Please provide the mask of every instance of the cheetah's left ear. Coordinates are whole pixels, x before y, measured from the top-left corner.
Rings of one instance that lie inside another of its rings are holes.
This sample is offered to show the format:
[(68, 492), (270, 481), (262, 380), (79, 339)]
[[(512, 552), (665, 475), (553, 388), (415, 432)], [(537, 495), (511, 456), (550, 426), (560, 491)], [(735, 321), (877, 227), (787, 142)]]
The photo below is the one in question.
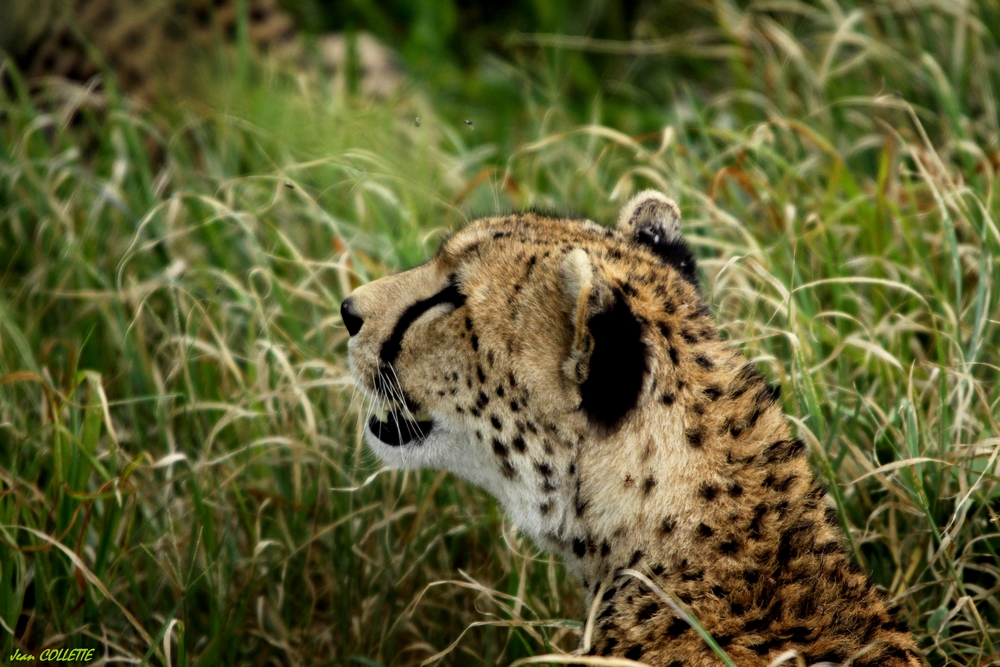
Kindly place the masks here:
[(568, 355), (562, 365), (563, 374), (572, 383), (579, 385), (581, 407), (594, 422), (606, 427), (614, 427), (638, 401), (644, 376), (648, 369), (646, 344), (642, 341), (642, 326), (630, 308), (622, 291), (610, 285), (582, 248), (576, 248), (566, 255), (561, 268), (566, 309), (569, 313), (572, 333)]
[(680, 225), (681, 219), (680, 210), (674, 201), (659, 191), (653, 190), (645, 190), (632, 197), (622, 208), (619, 214), (617, 226), (620, 231), (635, 238), (639, 242), (648, 247), (664, 261), (679, 271), (685, 280), (697, 286), (696, 261), (693, 253), (682, 237)]

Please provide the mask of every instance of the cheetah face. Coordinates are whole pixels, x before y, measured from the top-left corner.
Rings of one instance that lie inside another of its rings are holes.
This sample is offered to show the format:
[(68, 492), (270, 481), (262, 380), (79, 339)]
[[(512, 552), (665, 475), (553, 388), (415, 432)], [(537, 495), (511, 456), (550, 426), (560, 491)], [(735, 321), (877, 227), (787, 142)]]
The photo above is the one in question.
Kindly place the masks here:
[[(374, 405), (365, 429), (366, 442), (383, 461), (392, 467), (447, 469), (485, 488), (506, 504), (546, 508), (545, 495), (558, 489), (561, 476), (587, 433), (615, 431), (644, 401), (644, 387), (657, 360), (650, 350), (643, 300), (662, 298), (653, 291), (667, 286), (698, 300), (690, 251), (680, 238), (677, 206), (658, 192), (645, 191), (623, 207), (617, 230), (590, 221), (544, 217), (533, 213), (478, 220), (450, 238), (434, 258), (419, 267), (363, 285), (342, 303), (341, 313), (349, 334), (349, 364), (358, 386)], [(637, 275), (649, 285), (634, 284)]]

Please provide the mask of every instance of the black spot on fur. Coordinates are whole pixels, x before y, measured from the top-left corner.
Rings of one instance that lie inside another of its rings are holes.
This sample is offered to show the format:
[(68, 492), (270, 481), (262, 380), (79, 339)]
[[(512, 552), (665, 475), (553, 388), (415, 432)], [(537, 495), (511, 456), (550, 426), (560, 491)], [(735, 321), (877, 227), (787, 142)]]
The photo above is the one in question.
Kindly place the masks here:
[(645, 605), (637, 612), (636, 619), (636, 623), (643, 623), (653, 617), (659, 609), (659, 604), (655, 602), (650, 602)]
[(491, 415), (490, 420), (493, 427), (498, 430), (502, 430), (502, 422), (497, 415)]
[(744, 490), (742, 486), (738, 482), (733, 482), (728, 489), (728, 494), (732, 497), (738, 497), (742, 495)]
[(625, 657), (629, 659), (638, 661), (643, 655), (643, 649), (642, 645), (637, 643), (630, 647), (625, 653)]
[(643, 490), (644, 495), (649, 495), (657, 483), (656, 479), (650, 476), (644, 481)]
[(480, 383), (485, 383), (486, 377), (481, 365), (477, 365), (477, 376)]
[(552, 501), (545, 501), (539, 505), (539, 510), (542, 515), (545, 516), (550, 512), (553, 506)]
[(714, 368), (714, 363), (705, 355), (700, 354), (695, 356), (695, 360), (698, 365), (707, 370)]
[(520, 405), (518, 401), (516, 400), (511, 400), (509, 404), (511, 410), (515, 412), (519, 411), (520, 409)]
[(761, 535), (761, 524), (768, 510), (768, 506), (763, 503), (759, 503), (754, 509), (753, 517), (748, 528), (748, 532), (751, 539), (756, 540), (760, 539)]
[(779, 565), (787, 563), (801, 555), (811, 548), (815, 540), (814, 528), (816, 523), (809, 519), (799, 519), (786, 529), (781, 536), (777, 553), (777, 558)]
[(824, 521), (832, 527), (836, 527), (840, 525), (840, 516), (837, 508), (832, 506), (826, 508), (824, 511)]
[(477, 399), (476, 405), (480, 410), (484, 408), (489, 402), (489, 398), (484, 392), (480, 390)]
[(756, 367), (748, 363), (742, 367), (735, 377), (730, 390), (730, 397), (737, 398), (744, 394), (750, 388), (764, 381), (763, 377)]
[(497, 456), (503, 457), (507, 457), (509, 454), (509, 449), (502, 441), (497, 438), (493, 438), (492, 442), (492, 446), (493, 450)]
[(738, 542), (734, 540), (727, 540), (720, 543), (719, 548), (719, 553), (726, 555), (732, 555), (736, 554), (739, 550), (740, 546)]
[(801, 598), (797, 607), (796, 614), (799, 619), (806, 620), (811, 619), (817, 608), (817, 598), (812, 595), (806, 595)]
[(474, 334), (473, 334), (470, 339), (471, 344), (473, 351), (478, 351), (479, 347), (479, 343), (478, 336)]
[(512, 441), (512, 447), (520, 453), (525, 453), (527, 449), (527, 446), (523, 438), (519, 435), (516, 435)]
[(696, 448), (703, 446), (703, 439), (702, 432), (698, 427), (693, 429), (689, 429), (685, 434), (689, 445)]
[(669, 339), (671, 334), (670, 328), (668, 324), (664, 322), (660, 322), (658, 325), (659, 330), (661, 334), (665, 339)]
[(706, 482), (701, 485), (698, 492), (703, 499), (707, 501), (712, 501), (717, 497), (719, 490), (718, 486)]
[[(758, 643), (748, 645), (748, 648), (758, 655), (763, 656), (769, 653), (773, 649), (785, 643), (785, 640), (777, 637)], [(843, 660), (838, 660), (835, 664), (839, 664)]]
[(629, 562), (628, 566), (629, 568), (633, 567), (643, 558), (644, 554), (642, 550), (637, 549), (633, 554)]
[(672, 516), (668, 516), (663, 518), (661, 522), (660, 527), (662, 533), (667, 534), (671, 533), (676, 527), (676, 521)]
[(611, 552), (611, 546), (607, 539), (602, 541), (600, 551), (600, 555), (605, 558)]
[(666, 635), (670, 638), (676, 638), (688, 630), (690, 626), (687, 621), (680, 618), (674, 618), (666, 630)]
[(637, 403), (644, 375), (647, 371), (647, 349), (642, 340), (642, 326), (625, 302), (623, 295), (616, 290), (614, 302), (610, 309), (593, 316), (587, 324), (595, 344), (589, 363), (589, 375), (580, 387), (581, 405), (589, 417), (601, 425), (610, 428), (616, 426), (621, 420)]
[[(692, 345), (698, 343), (699, 339), (697, 335), (689, 330), (683, 329), (680, 334), (682, 339), (687, 343)], [(701, 358), (706, 359), (703, 355), (699, 355)]]
[(780, 493), (785, 493), (799, 476), (793, 474), (782, 480), (778, 480), (772, 473), (766, 477), (762, 483), (762, 487), (769, 488)]
[(809, 498), (819, 500), (826, 496), (827, 492), (822, 483), (817, 480), (813, 480), (810, 486), (810, 489), (807, 495)]
[(787, 500), (781, 500), (775, 504), (774, 509), (779, 518), (783, 518), (787, 510), (788, 510), (789, 504)]
[(586, 541), (581, 538), (574, 538), (572, 544), (572, 548), (575, 555), (582, 558), (586, 552)]
[(902, 633), (909, 633), (909, 627), (905, 620), (891, 617), (882, 622), (881, 627), (883, 630)]
[(781, 388), (777, 383), (773, 385), (766, 385), (758, 390), (757, 394), (755, 395), (754, 400), (759, 406), (766, 407), (772, 405), (780, 400)]
[(517, 476), (517, 471), (516, 469), (508, 458), (503, 458), (501, 466), (501, 472), (506, 478), (514, 480)]
[(615, 637), (610, 637), (606, 642), (602, 648), (600, 655), (603, 656), (609, 656), (614, 649), (618, 645), (618, 641)]
[(707, 538), (713, 536), (713, 529), (705, 523), (699, 523), (696, 530), (699, 537), (703, 538)]
[(668, 350), (668, 353), (672, 363), (675, 365), (678, 363), (679, 358), (678, 353), (676, 347), (670, 346)]
[(662, 394), (661, 401), (664, 405), (669, 406), (673, 405), (676, 399), (674, 394), (669, 392)]
[(716, 386), (710, 386), (703, 390), (704, 395), (711, 401), (717, 400), (723, 393), (722, 389)]
[(803, 454), (805, 450), (805, 443), (800, 439), (792, 440), (780, 440), (768, 446), (764, 451), (763, 455), (766, 462), (784, 462), (797, 457)]
[(497, 397), (501, 398), (505, 395), (505, 391), (503, 386), (501, 385), (497, 385), (495, 392), (497, 396)]

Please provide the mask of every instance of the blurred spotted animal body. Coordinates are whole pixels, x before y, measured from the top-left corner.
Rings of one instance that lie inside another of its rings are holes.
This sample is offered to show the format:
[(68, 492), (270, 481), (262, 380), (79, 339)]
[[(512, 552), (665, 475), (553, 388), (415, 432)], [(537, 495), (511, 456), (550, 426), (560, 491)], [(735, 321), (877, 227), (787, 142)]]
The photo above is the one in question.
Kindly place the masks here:
[[(102, 71), (102, 60), (115, 74), (119, 84), (127, 93), (149, 100), (166, 93), (190, 92), (205, 57), (221, 44), (235, 45), (239, 28), (239, 0), (0, 0), (0, 56), (5, 51), (29, 78), (54, 77), (86, 82)], [(248, 44), (255, 52), (268, 54), (278, 63), (302, 72), (312, 63), (338, 94), (346, 89), (352, 62), (356, 65), (358, 91), (369, 96), (389, 96), (402, 84), (402, 71), (395, 56), (368, 33), (357, 33), (352, 41), (337, 32), (317, 37), (314, 50), (309, 48), (290, 16), (279, 7), (277, 0), (246, 0), (246, 31)]]
[(693, 253), (681, 236), (678, 206), (659, 192), (645, 191), (623, 206), (616, 230), (586, 220), (562, 219), (531, 213), (479, 219), (450, 238), (428, 264), (363, 285), (342, 303), (341, 313), (349, 334), (350, 366), (361, 390), (382, 407), (365, 428), (368, 445), (390, 466), (448, 469), (487, 489), (536, 543), (559, 554), (584, 585), (595, 624), (588, 654), (624, 657), (666, 667), (718, 665), (720, 661), (697, 632), (643, 581), (623, 570), (634, 569), (685, 603), (737, 666), (764, 665), (791, 648), (808, 661), (914, 667), (924, 664), (909, 633), (891, 612), (885, 597), (853, 563), (845, 549), (836, 509), (829, 506), (805, 459), (806, 445), (793, 435), (778, 400), (781, 392), (720, 337), (697, 282)]

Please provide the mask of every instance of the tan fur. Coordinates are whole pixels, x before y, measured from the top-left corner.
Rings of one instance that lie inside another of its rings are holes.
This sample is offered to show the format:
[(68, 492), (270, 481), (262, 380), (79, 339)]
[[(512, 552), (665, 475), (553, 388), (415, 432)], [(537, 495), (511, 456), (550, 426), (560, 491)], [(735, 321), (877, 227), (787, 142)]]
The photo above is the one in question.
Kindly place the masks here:
[[(740, 354), (722, 341), (693, 279), (692, 259), (680, 251), (679, 209), (661, 193), (646, 192), (624, 206), (616, 231), (589, 222), (526, 214), (480, 219), (455, 235), (428, 264), (360, 287), (341, 308), (352, 333), (349, 358), (360, 388), (378, 401), (404, 402), (423, 420), (422, 436), (388, 445), (370, 429), (365, 435), (375, 452), (392, 466), (446, 468), (485, 487), (541, 546), (560, 554), (598, 608), (590, 653), (625, 657), (670, 667), (721, 664), (700, 636), (648, 587), (622, 569), (643, 571), (663, 590), (683, 601), (738, 665), (765, 665), (786, 650), (797, 649), (809, 662), (854, 660), (854, 665), (922, 665), (913, 639), (895, 619), (884, 597), (852, 563), (843, 543), (837, 512), (829, 507), (783, 414), (777, 393)], [(614, 405), (632, 394), (622, 415)]]
[[(116, 75), (119, 85), (130, 94), (149, 99), (167, 93), (187, 92), (192, 86), (193, 76), (201, 72), (216, 46), (223, 44), (235, 45), (237, 33), (237, 0), (42, 0), (27, 2), (12, 1), (0, 24), (0, 49), (11, 54), (29, 77), (56, 76), (85, 82), (101, 72), (103, 61)], [(277, 0), (247, 0), (247, 37), (252, 50), (270, 55), (281, 64), (295, 66), (304, 65), (313, 51), (306, 46), (289, 15), (279, 7)], [(357, 33), (354, 45), (359, 71), (359, 89), (365, 95), (382, 96), (393, 94), (402, 83), (401, 70), (395, 57), (368, 33)], [(341, 34), (320, 35), (314, 51), (317, 63), (337, 93), (343, 93), (346, 85), (345, 66), (350, 62), (348, 40)]]

